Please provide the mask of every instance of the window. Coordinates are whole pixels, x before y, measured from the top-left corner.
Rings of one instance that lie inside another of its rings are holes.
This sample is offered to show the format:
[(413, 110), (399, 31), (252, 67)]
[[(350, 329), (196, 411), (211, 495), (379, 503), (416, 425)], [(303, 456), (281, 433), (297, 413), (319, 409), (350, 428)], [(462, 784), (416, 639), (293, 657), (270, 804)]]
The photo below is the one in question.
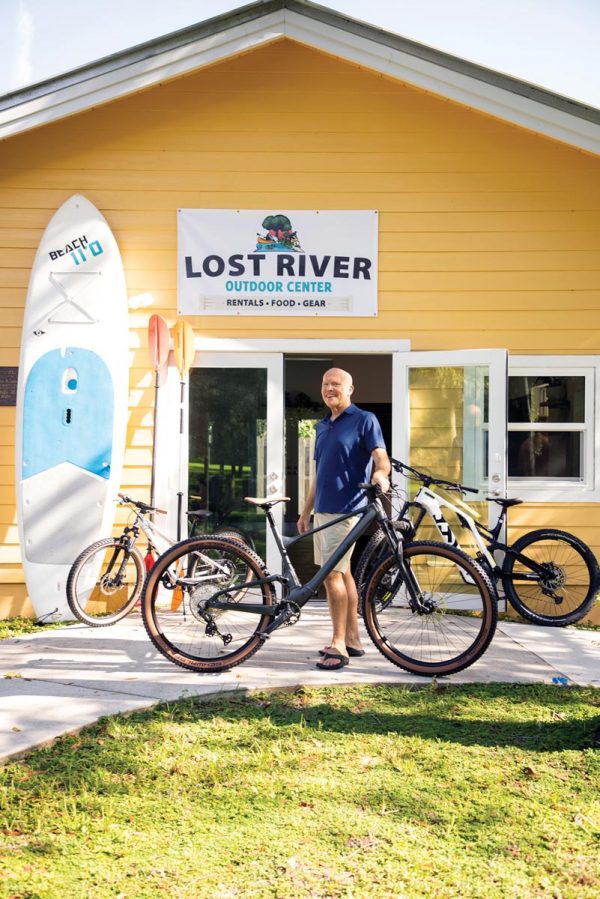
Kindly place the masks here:
[(569, 365), (565, 365), (566, 359), (559, 357), (510, 357), (507, 400), (508, 476), (513, 493), (529, 488), (539, 495), (526, 498), (549, 498), (549, 491), (560, 491), (554, 498), (564, 501), (576, 498), (576, 494), (586, 492), (579, 498), (591, 500), (589, 491), (594, 490), (594, 422), (595, 366), (590, 366), (591, 357), (569, 357)]

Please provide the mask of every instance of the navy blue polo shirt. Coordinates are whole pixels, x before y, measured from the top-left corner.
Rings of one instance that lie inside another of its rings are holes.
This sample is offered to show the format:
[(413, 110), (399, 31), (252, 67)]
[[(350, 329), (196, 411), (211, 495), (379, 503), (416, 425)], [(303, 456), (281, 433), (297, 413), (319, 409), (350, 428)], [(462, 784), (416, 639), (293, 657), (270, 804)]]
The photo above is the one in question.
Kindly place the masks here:
[(371, 453), (377, 448), (386, 449), (378, 419), (372, 414), (352, 404), (332, 422), (330, 414), (317, 423), (314, 457), (317, 471), (314, 512), (348, 514), (366, 504), (366, 499), (357, 484), (370, 482), (372, 467)]

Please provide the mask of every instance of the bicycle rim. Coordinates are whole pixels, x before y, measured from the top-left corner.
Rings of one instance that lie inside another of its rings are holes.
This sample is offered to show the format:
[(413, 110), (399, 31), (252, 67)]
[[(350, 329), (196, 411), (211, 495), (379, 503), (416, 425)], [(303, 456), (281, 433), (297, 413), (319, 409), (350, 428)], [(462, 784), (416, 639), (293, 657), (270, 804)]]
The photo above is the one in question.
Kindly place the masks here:
[[(238, 541), (214, 537), (185, 540), (162, 555), (149, 573), (145, 586), (142, 609), (145, 627), (153, 643), (162, 654), (177, 665), (196, 671), (217, 671), (226, 670), (244, 661), (256, 652), (264, 641), (261, 632), (271, 619), (267, 615), (243, 610), (250, 605), (272, 606), (273, 592), (269, 584), (246, 585), (266, 577), (267, 572), (260, 558)], [(221, 610), (207, 607), (206, 603), (218, 593), (218, 599), (235, 603), (235, 608)]]
[(87, 549), (76, 559), (69, 574), (66, 589), (68, 602), (72, 612), (80, 621), (94, 627), (108, 626), (124, 618), (133, 608), (140, 595), (144, 579), (144, 567), (142, 557), (136, 548), (128, 549), (117, 539), (109, 539), (97, 542)]
[(369, 635), (381, 653), (393, 663), (415, 674), (429, 676), (455, 673), (474, 663), (485, 651), (494, 635), (497, 619), (497, 606), (489, 579), (480, 567), (465, 554), (442, 544), (424, 542), (405, 545), (404, 558), (419, 586), (425, 610), (417, 609), (395, 558), (391, 554), (378, 565), (365, 589), (364, 620)]
[(534, 532), (526, 535), (515, 543), (512, 548), (531, 561), (543, 566), (545, 573), (532, 580), (533, 570), (514, 556), (507, 554), (502, 577), (505, 594), (513, 606), (523, 617), (536, 623), (554, 626), (565, 626), (583, 618), (593, 603), (598, 587), (598, 570), (596, 561), (589, 548), (575, 537), (565, 532), (550, 530)]

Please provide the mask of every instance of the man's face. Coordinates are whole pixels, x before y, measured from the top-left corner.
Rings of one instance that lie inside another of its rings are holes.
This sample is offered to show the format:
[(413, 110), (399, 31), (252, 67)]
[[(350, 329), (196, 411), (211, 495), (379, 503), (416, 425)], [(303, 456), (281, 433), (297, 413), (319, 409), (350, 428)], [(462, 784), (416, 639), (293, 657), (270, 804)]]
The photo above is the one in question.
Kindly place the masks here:
[(332, 369), (323, 375), (322, 388), (322, 395), (324, 402), (332, 412), (343, 410), (351, 403), (351, 397), (353, 390), (352, 380), (347, 373), (337, 369)]

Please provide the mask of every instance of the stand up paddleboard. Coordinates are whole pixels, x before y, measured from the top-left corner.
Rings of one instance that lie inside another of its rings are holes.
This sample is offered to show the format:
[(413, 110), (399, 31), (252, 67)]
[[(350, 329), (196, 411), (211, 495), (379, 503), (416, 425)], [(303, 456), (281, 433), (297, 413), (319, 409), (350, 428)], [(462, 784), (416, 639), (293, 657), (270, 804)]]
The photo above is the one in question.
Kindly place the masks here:
[(128, 329), (126, 284), (120, 253), (110, 227), (96, 207), (82, 196), (74, 195), (58, 209), (45, 230), (34, 261), (25, 305), (17, 397), (16, 464), (17, 508), (22, 557), (28, 592), (38, 619), (49, 621), (73, 618), (66, 601), (65, 586), (68, 572), (77, 555), (89, 544), (110, 534), (121, 476), (125, 442), (128, 384)]

